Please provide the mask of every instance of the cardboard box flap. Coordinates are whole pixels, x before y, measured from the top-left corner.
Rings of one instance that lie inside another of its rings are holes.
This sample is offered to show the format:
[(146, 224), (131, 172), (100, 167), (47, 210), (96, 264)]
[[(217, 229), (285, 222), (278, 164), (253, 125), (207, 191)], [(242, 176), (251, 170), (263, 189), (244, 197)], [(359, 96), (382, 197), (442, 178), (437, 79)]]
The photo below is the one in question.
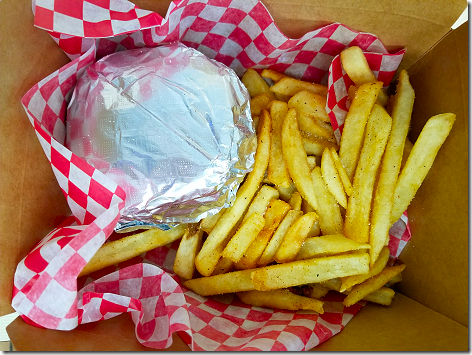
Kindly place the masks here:
[[(400, 68), (408, 68), (447, 33), (460, 15), (467, 6), (467, 2), (463, 0), (418, 1), (400, 0), (389, 2), (373, 0), (362, 1), (346, 0), (317, 1), (309, 0), (294, 1), (278, 0), (265, 0), (265, 4), (281, 31), (291, 38), (299, 38), (309, 31), (337, 21), (346, 24), (352, 29), (376, 34), (386, 46), (389, 51), (394, 51), (405, 47), (407, 51)], [(153, 5), (148, 1), (142, 1), (143, 5)]]
[[(279, 28), (289, 38), (299, 38), (308, 32), (334, 22), (342, 23), (357, 31), (369, 32), (378, 36), (390, 52), (403, 48), (408, 49), (399, 69), (408, 68), (414, 63), (449, 31), (451, 27), (467, 6), (467, 0), (441, 0), (437, 1), (423, 0), (418, 1), (398, 0), (391, 2), (372, 0), (365, 0), (361, 2), (354, 0), (333, 0), (329, 1), (319, 0), (262, 0)], [(162, 16), (166, 14), (170, 1), (135, 0), (131, 1), (141, 8), (157, 12)]]
[(415, 141), (427, 119), (439, 113), (452, 112), (456, 114), (456, 120), (449, 136), (441, 148), (429, 173), (408, 209), (411, 229), (413, 237), (403, 251), (400, 258), (407, 266), (403, 274), (404, 278), (399, 287), (402, 293), (464, 325), (468, 324), (468, 180), (468, 22), (452, 31), (418, 62), (410, 70), (412, 84), (415, 89), (416, 98), (413, 113), (410, 140)]

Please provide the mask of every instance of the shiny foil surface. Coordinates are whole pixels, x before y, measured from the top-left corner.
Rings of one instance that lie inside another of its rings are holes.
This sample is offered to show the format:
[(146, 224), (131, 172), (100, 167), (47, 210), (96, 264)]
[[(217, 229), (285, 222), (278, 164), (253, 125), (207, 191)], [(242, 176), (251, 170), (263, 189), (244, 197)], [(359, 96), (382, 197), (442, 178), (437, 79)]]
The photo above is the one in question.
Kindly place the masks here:
[(235, 73), (223, 64), (209, 59), (201, 53), (180, 43), (175, 43), (156, 47), (117, 52), (101, 59), (89, 66), (77, 83), (68, 107), (66, 145), (74, 153), (118, 183), (126, 192), (125, 208), (116, 230), (134, 226), (159, 226), (164, 229), (176, 223), (196, 222), (230, 205), (245, 174), (253, 168), (256, 141), (249, 106), (249, 94)]

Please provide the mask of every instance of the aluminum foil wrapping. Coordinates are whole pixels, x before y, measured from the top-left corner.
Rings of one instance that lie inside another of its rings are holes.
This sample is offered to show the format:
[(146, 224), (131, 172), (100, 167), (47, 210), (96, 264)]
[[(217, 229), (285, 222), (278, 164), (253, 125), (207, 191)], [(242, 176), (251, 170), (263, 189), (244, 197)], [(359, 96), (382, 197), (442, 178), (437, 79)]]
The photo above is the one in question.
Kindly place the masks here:
[(117, 52), (101, 59), (89, 66), (77, 83), (68, 107), (66, 145), (74, 153), (118, 183), (126, 192), (125, 208), (116, 230), (128, 229), (134, 226), (158, 226), (165, 229), (176, 223), (196, 222), (230, 205), (244, 176), (254, 166), (255, 136), (249, 106), (249, 93), (232, 70), (220, 63), (209, 59), (199, 52), (180, 43), (175, 43), (152, 48), (146, 48)]

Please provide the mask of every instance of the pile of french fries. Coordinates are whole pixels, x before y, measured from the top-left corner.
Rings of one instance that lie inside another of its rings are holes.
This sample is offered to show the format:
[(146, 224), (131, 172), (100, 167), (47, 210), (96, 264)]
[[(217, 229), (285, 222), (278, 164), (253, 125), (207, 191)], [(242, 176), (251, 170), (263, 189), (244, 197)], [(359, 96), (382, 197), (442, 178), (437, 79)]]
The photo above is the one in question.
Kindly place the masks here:
[[(414, 145), (407, 138), (415, 95), (406, 70), (400, 73), (395, 95), (389, 97), (370, 69), (363, 53), (358, 47), (351, 47), (340, 53), (343, 68), (354, 83), (349, 89), (350, 104), (339, 145), (335, 137), (326, 108), (327, 87), (293, 78), (266, 68), (261, 74), (250, 68), (241, 79), (251, 95), (250, 107), (257, 132), (257, 146), (253, 170), (246, 177), (231, 206), (197, 224), (180, 225), (178, 230), (152, 232), (162, 245), (181, 238), (174, 265), (174, 272), (181, 277), (184, 286), (203, 296), (234, 293), (242, 302), (256, 306), (292, 310), (303, 309), (323, 313), (323, 298), (330, 289), (346, 294), (343, 305), (350, 306), (362, 300), (390, 306), (394, 296), (392, 285), (400, 280), (405, 265), (386, 266), (389, 259), (389, 229), (407, 208), (428, 172), (439, 149), (449, 134), (455, 119), (455, 114), (440, 114), (429, 119)], [(104, 245), (95, 256), (95, 269), (110, 259), (103, 250), (112, 242)], [(126, 246), (114, 246), (116, 256)]]

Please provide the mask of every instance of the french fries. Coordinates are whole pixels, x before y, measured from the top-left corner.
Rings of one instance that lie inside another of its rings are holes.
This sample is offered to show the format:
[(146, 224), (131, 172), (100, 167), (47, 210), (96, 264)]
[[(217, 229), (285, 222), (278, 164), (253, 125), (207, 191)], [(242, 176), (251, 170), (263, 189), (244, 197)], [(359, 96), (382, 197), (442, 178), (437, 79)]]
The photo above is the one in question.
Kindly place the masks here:
[(283, 122), (288, 110), (288, 106), (285, 102), (277, 101), (273, 101), (270, 107), (270, 115), (272, 119), (272, 129), (273, 127), (269, 163), (267, 173), (268, 180), (275, 185), (284, 188), (289, 188), (292, 184), (288, 169), (282, 154), (282, 147), (281, 134)]
[(387, 282), (395, 276), (400, 273), (404, 270), (405, 266), (404, 264), (395, 266), (388, 267), (383, 270), (378, 274), (370, 278), (362, 283), (357, 285), (353, 287), (346, 298), (344, 299), (343, 304), (348, 307), (356, 303), (368, 295), (384, 286)]
[(252, 213), (241, 225), (237, 232), (231, 239), (226, 246), (222, 253), (222, 256), (227, 258), (234, 262), (238, 262), (243, 256), (245, 252), (256, 238), (257, 236), (264, 226), (264, 218), (260, 214), (256, 213)]
[(178, 247), (174, 261), (173, 269), (176, 274), (183, 279), (192, 279), (195, 269), (195, 265), (194, 260), (196, 255), (200, 248), (202, 243), (203, 233), (203, 229), (195, 224), (188, 224), (187, 227)]
[(267, 94), (271, 99), (275, 99), (274, 93), (270, 90), (269, 86), (263, 78), (253, 69), (248, 69), (245, 73), (241, 79), (242, 82), (245, 86), (249, 92), (252, 98), (253, 98), (260, 94)]
[(333, 196), (336, 200), (342, 207), (347, 208), (347, 200), (346, 195), (341, 178), (339, 174), (332, 154), (329, 148), (325, 148), (322, 155), (321, 166), (321, 173), (324, 181), (328, 189)]
[(319, 202), (319, 206), (317, 210), (319, 217), (319, 225), (322, 233), (327, 235), (332, 234), (340, 234), (343, 230), (343, 221), (339, 205), (338, 204), (326, 185), (324, 180), (323, 180), (320, 167), (315, 167), (311, 174), (312, 181), (315, 188), (317, 199)]
[(324, 314), (323, 306), (323, 302), (313, 298), (301, 296), (284, 289), (268, 291), (258, 291), (254, 290), (236, 293), (237, 297), (243, 302), (254, 306), (278, 309), (292, 310), (296, 311), (301, 309), (314, 311), (320, 314)]
[(318, 218), (315, 212), (309, 212), (298, 219), (288, 230), (284, 238), (275, 255), (274, 259), (279, 263), (287, 262), (293, 260), (296, 256), (300, 249), (304, 241), (307, 237), (313, 225)]
[(264, 216), (265, 223), (264, 227), (256, 237), (244, 254), (243, 256), (236, 264), (236, 269), (248, 269), (256, 267), (257, 263), (273, 234), (287, 213), (290, 209), (290, 205), (281, 200), (272, 200)]
[(150, 229), (140, 233), (130, 235), (120, 239), (111, 242), (105, 243), (85, 266), (79, 275), (79, 277), (101, 269), (130, 259), (155, 248), (172, 242), (182, 237), (186, 228), (186, 224), (181, 224), (166, 231), (158, 229)]
[[(390, 287), (401, 280), (401, 273), (405, 265), (389, 266), (388, 232), (398, 213), (403, 213), (427, 173), (438, 150), (446, 138), (454, 121), (454, 114), (445, 114), (432, 117), (409, 153), (407, 136), (415, 96), (405, 71), (400, 74), (395, 97), (391, 102), (392, 118), (385, 110), (388, 97), (368, 65), (364, 55), (357, 47), (346, 52), (340, 57), (344, 68), (355, 84), (348, 90), (351, 102), (338, 147), (326, 110), (326, 88), (321, 85), (305, 82), (265, 68), (261, 75), (250, 69), (243, 78), (251, 95), (254, 118), (260, 117), (255, 167), (239, 190), (234, 204), (217, 217), (207, 218), (201, 223), (208, 235), (194, 261), (202, 277), (184, 280), (184, 286), (203, 296), (234, 292), (242, 302), (255, 306), (292, 310), (304, 309), (324, 313), (322, 298), (330, 289), (345, 294), (344, 305), (349, 307), (361, 299), (387, 306), (393, 302), (395, 291)], [(419, 164), (423, 159), (425, 163), (421, 169)]]
[(369, 242), (369, 227), (371, 204), (376, 176), (377, 170), (379, 166), (391, 128), (391, 118), (383, 108), (378, 105), (374, 105), (367, 124), (366, 135), (353, 183), (353, 191), (349, 199), (346, 215), (344, 233), (347, 237), (360, 242)]
[(284, 288), (312, 283), (317, 283), (334, 278), (356, 274), (366, 273), (369, 269), (369, 257), (368, 253), (360, 253), (358, 254), (347, 254), (293, 261), (287, 263), (277, 264), (255, 269), (252, 275), (252, 279), (255, 289), (263, 291)]
[(303, 146), (297, 122), (295, 109), (290, 109), (285, 117), (282, 129), (282, 152), (288, 168), (289, 173), (295, 186), (305, 200), (315, 209), (317, 208), (317, 204), (315, 190), (310, 177), (310, 172), (307, 160), (307, 156)]
[(369, 241), (372, 247), (370, 251), (372, 268), (383, 246), (388, 244), (391, 214), (393, 206), (394, 191), (400, 169), (403, 154), (404, 146), (410, 123), (414, 99), (414, 91), (410, 84), (408, 75), (406, 71), (402, 71), (400, 75), (392, 111), (392, 128), (383, 158), (372, 207), (372, 221), (371, 223)]
[(345, 237), (341, 233), (336, 235), (325, 235), (317, 237), (312, 237), (305, 239), (305, 242), (299, 251), (296, 257), (296, 260), (308, 259), (316, 257), (334, 255), (356, 250), (361, 250), (366, 251), (370, 249), (370, 245), (366, 243), (361, 243)]
[(382, 85), (379, 81), (361, 85), (357, 91), (355, 98), (352, 102), (347, 115), (345, 119), (343, 131), (341, 138), (339, 152), (339, 156), (351, 182), (352, 182), (362, 146), (365, 128), (371, 111), (375, 103)]
[(303, 215), (303, 211), (290, 210), (286, 215), (282, 221), (267, 245), (263, 253), (259, 259), (257, 263), (260, 266), (266, 266), (274, 260), (275, 255), (281, 244), (287, 232), (294, 223), (298, 219)]

